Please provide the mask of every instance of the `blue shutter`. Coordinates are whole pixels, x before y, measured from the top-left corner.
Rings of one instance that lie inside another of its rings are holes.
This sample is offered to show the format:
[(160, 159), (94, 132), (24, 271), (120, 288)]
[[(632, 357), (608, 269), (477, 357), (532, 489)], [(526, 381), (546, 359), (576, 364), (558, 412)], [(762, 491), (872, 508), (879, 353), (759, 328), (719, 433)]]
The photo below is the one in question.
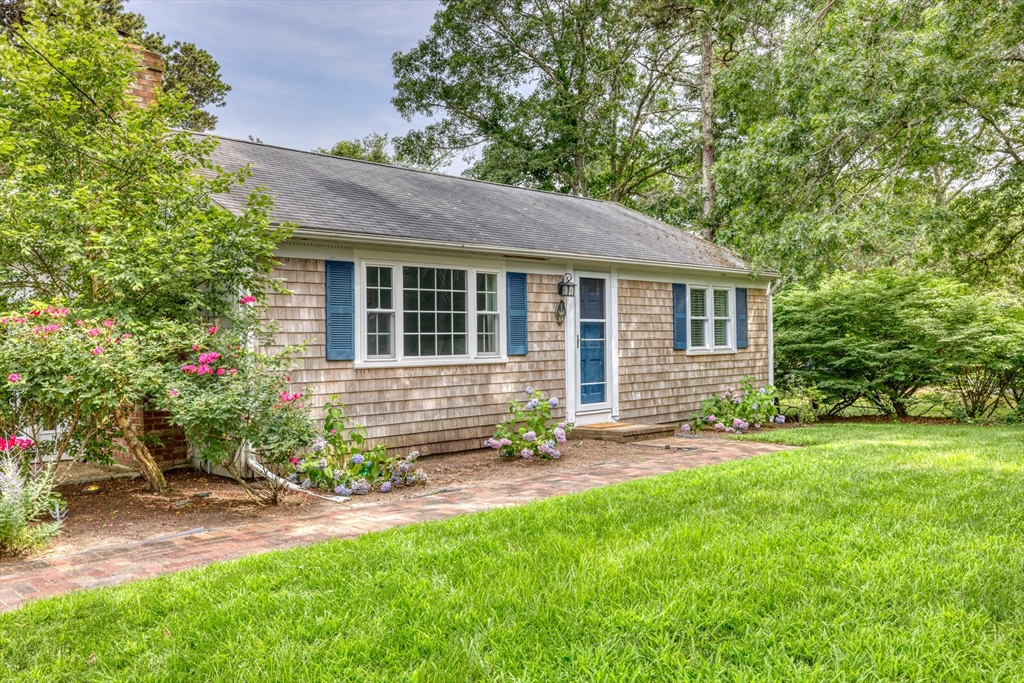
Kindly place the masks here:
[(354, 360), (354, 263), (349, 262), (326, 261), (326, 360)]
[(527, 322), (527, 277), (525, 273), (519, 273), (507, 272), (507, 351), (508, 355), (526, 355), (528, 351)]
[(736, 332), (737, 348), (742, 349), (748, 347), (748, 321), (747, 288), (736, 288)]
[(687, 347), (687, 293), (685, 284), (673, 284), (673, 348), (676, 350), (685, 350)]

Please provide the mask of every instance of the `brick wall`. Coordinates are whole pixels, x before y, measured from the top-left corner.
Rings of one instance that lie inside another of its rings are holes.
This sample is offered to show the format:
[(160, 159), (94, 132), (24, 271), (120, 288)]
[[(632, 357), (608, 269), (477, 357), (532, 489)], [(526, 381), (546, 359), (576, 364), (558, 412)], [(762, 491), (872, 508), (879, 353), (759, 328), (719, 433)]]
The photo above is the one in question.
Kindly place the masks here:
[[(188, 444), (184, 434), (180, 429), (169, 424), (166, 413), (139, 407), (132, 411), (128, 417), (136, 432), (148, 447), (153, 457), (162, 469), (166, 469), (189, 462), (190, 453)], [(135, 466), (135, 459), (124, 443), (118, 440), (116, 449), (112, 452), (113, 459), (118, 463), (130, 466)], [(159, 439), (159, 446), (152, 440)]]

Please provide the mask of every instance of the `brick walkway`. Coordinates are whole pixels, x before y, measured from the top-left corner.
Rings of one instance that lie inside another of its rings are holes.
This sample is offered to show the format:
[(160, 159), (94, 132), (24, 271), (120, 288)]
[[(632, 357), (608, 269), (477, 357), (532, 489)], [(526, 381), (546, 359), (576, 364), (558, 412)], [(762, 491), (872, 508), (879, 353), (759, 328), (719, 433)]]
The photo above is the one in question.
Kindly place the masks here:
[(73, 555), (29, 561), (0, 568), (0, 613), (15, 608), (28, 601), (86, 588), (109, 586), (262, 552), (300, 546), (334, 538), (352, 538), (371, 531), (518, 504), (640, 478), (769, 453), (786, 448), (778, 445), (705, 439), (689, 441), (673, 440), (677, 444), (697, 447), (694, 451), (659, 450), (652, 448), (650, 457), (640, 461), (607, 462), (579, 470), (563, 470), (557, 478), (545, 481), (516, 482), (479, 489), (468, 488), (445, 490), (419, 497), (360, 506), (342, 506), (314, 517), (255, 524), (78, 553)]

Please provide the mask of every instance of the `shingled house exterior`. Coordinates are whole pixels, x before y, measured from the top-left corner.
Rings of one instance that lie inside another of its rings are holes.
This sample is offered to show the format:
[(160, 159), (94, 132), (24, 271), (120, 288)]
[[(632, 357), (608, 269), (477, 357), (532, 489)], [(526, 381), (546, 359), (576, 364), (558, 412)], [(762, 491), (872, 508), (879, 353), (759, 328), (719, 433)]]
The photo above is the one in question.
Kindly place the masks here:
[[(273, 221), (299, 223), (291, 238), (279, 246), (277, 275), (292, 295), (272, 295), (268, 314), (279, 322), (278, 344), (308, 343), (306, 352), (292, 378), (296, 389), (306, 388), (319, 406), (331, 395), (340, 396), (352, 418), (366, 426), (369, 436), (397, 450), (417, 449), (426, 454), (478, 448), (528, 385), (560, 399), (559, 415), (578, 425), (612, 422), (677, 423), (690, 417), (702, 399), (752, 376), (759, 387), (771, 381), (772, 356), (770, 274), (756, 274), (735, 254), (693, 235), (613, 203), (501, 185), (222, 138), (212, 160), (228, 170), (251, 165), (254, 185), (265, 186), (275, 201)], [(245, 191), (219, 198), (229, 210), (242, 211)], [(559, 283), (572, 282), (571, 296)]]

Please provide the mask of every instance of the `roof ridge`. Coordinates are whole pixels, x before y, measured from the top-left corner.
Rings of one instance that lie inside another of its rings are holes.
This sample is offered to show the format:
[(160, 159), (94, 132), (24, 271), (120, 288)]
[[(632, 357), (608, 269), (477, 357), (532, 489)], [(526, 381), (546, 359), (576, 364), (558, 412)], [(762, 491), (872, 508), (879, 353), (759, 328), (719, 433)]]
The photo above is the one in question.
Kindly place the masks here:
[(323, 153), (312, 150), (306, 150), (224, 136), (196, 131), (195, 135), (269, 148), (321, 157), (329, 159), (346, 161), (402, 171), (417, 173), (452, 180), (470, 182), (518, 190), (527, 191), (567, 198), (590, 201), (621, 206), (619, 203), (599, 198), (582, 196), (503, 183), (413, 168)]

